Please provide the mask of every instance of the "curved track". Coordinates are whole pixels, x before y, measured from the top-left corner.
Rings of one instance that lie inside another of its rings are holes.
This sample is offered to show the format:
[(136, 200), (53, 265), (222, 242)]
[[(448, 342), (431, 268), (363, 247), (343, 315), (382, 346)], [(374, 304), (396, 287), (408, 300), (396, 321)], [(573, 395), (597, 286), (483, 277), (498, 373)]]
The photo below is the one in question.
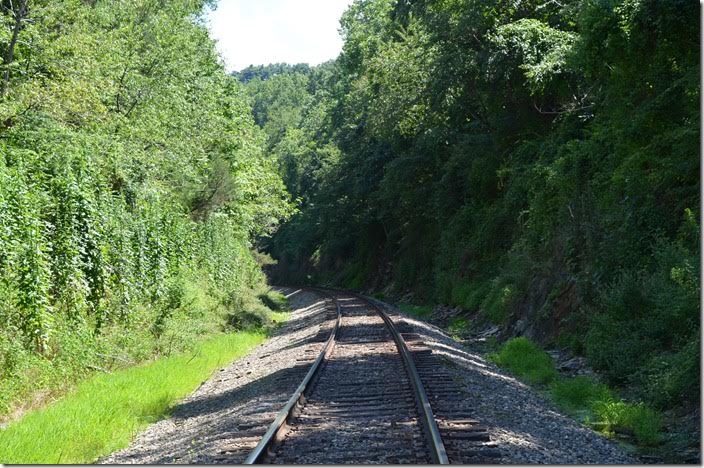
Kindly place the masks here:
[(326, 344), (295, 393), (277, 416), (262, 439), (244, 463), (448, 463), (447, 455), (423, 384), (407, 346), (391, 320), (382, 309), (372, 302), (354, 294), (315, 288), (314, 292), (328, 297), (337, 314), (337, 322)]
[(311, 366), (302, 382), (244, 463), (326, 464), (399, 463), (409, 464), (494, 463), (501, 457), (501, 451), (490, 440), (487, 430), (467, 414), (467, 401), (471, 396), (461, 392), (443, 358), (433, 353), (405, 321), (397, 327), (385, 311), (386, 304), (353, 293), (331, 289), (305, 288), (327, 299), (329, 311), (335, 314), (335, 324), (320, 354)]

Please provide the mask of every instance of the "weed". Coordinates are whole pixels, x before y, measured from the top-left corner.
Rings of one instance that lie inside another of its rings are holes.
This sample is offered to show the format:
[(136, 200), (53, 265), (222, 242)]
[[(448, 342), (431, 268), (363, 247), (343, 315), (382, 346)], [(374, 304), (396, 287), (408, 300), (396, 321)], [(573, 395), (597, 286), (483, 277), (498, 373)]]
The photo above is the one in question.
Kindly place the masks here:
[(452, 319), (447, 328), (448, 332), (451, 336), (456, 338), (460, 337), (463, 333), (469, 329), (470, 325), (469, 320), (465, 317), (456, 317)]
[(553, 383), (550, 389), (550, 394), (557, 405), (568, 413), (573, 413), (583, 411), (589, 408), (593, 403), (613, 398), (612, 394), (607, 386), (590, 377), (579, 376), (574, 378), (562, 379)]
[(490, 359), (500, 366), (506, 368), (518, 376), (532, 384), (546, 384), (552, 382), (558, 376), (552, 358), (534, 343), (524, 337), (518, 337), (507, 341), (502, 347), (499, 352), (490, 355)]
[(642, 403), (633, 404), (613, 399), (605, 399), (607, 400), (598, 401), (593, 404), (593, 410), (598, 419), (606, 431), (621, 430), (632, 433), (641, 445), (654, 445), (658, 443), (660, 439), (660, 428), (662, 424), (662, 418), (659, 413)]
[(489, 355), (490, 359), (532, 384), (550, 384), (549, 395), (558, 407), (574, 417), (579, 418), (608, 433), (614, 431), (632, 434), (640, 445), (645, 446), (657, 444), (660, 439), (660, 428), (663, 420), (659, 413), (642, 403), (630, 403), (617, 399), (613, 391), (606, 385), (593, 378), (582, 376), (557, 380), (557, 375), (552, 358), (534, 343), (522, 336), (505, 342), (499, 352)]

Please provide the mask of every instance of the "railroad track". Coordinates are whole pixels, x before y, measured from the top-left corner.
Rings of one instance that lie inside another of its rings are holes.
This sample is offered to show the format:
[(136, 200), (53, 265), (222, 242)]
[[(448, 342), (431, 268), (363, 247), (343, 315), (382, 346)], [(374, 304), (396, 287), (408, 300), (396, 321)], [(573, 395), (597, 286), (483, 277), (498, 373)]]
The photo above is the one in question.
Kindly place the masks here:
[(308, 288), (327, 299), (332, 312), (336, 315), (336, 322), (322, 350), (297, 389), (244, 463), (283, 463), (287, 464), (398, 463), (408, 464), (489, 463), (501, 454), (490, 443), (486, 430), (458, 409), (457, 400), (467, 396), (459, 394), (449, 372), (415, 334), (403, 329), (399, 331), (382, 307), (374, 301), (355, 294), (328, 289)]

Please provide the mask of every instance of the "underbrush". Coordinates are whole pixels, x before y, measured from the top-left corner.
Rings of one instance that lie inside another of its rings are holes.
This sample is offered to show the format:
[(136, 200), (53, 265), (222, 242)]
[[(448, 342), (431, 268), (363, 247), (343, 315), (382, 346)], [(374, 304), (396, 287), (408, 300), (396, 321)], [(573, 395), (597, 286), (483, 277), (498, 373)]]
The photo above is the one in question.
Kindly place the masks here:
[[(67, 393), (79, 382), (98, 372), (112, 372), (150, 360), (176, 355), (196, 349), (204, 339), (226, 332), (250, 331), (265, 335), (286, 317), (286, 298), (262, 285), (255, 288), (234, 288), (228, 293), (214, 287), (205, 275), (192, 274), (174, 279), (166, 284), (164, 299), (149, 306), (137, 302), (125, 321), (116, 320), (102, 327), (100, 334), (95, 333), (94, 324), (79, 317), (69, 320), (56, 320), (55, 329), (49, 340), (48, 350), (44, 353), (33, 352), (21, 344), (20, 334), (6, 328), (0, 336), (0, 423), (10, 421)], [(273, 305), (277, 311), (270, 310), (264, 303)]]
[(29, 414), (0, 431), (0, 464), (91, 463), (98, 457), (127, 446), (132, 437), (149, 424), (167, 416), (173, 403), (192, 392), (215, 369), (244, 354), (265, 339), (266, 335), (260, 332), (237, 332), (222, 335), (197, 343), (190, 352), (163, 358), (152, 362), (111, 373), (96, 375), (79, 384), (74, 392), (54, 404)]
[(456, 339), (461, 338), (463, 333), (467, 331), (470, 327), (470, 323), (468, 318), (464, 317), (454, 317), (447, 326), (447, 330), (450, 335), (451, 336)]
[(637, 403), (627, 402), (619, 398), (613, 389), (591, 377), (581, 376), (570, 378), (560, 377), (550, 356), (537, 345), (523, 336), (507, 341), (498, 352), (489, 356), (499, 366), (509, 370), (522, 380), (542, 388), (560, 409), (574, 418), (608, 435), (619, 433), (632, 436), (640, 446), (652, 446), (660, 443), (661, 435), (662, 417), (658, 412), (641, 402)]
[(524, 337), (520, 337), (510, 340), (504, 344), (498, 353), (492, 354), (490, 357), (496, 364), (509, 370), (516, 375), (532, 384), (546, 384), (556, 379), (557, 375), (554, 365), (550, 356), (541, 349), (534, 343)]

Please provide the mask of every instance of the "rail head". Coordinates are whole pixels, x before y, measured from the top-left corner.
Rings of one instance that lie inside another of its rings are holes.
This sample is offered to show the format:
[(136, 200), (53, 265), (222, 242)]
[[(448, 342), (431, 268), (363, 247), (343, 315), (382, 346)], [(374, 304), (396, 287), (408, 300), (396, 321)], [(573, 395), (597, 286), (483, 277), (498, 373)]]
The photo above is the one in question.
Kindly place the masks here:
[(424, 429), (430, 442), (431, 456), (435, 464), (449, 464), (447, 453), (424, 386), (409, 350), (403, 338), (396, 328), (394, 323), (377, 300), (363, 295), (330, 287), (326, 287), (325, 289), (343, 294), (348, 294), (356, 297), (366, 302), (379, 313), (392, 335), (404, 363), (404, 366), (411, 382), (418, 409), (421, 417), (421, 422)]
[(306, 288), (317, 292), (331, 301), (335, 304), (337, 317), (331, 333), (329, 337), (318, 356), (306, 374), (301, 383), (282, 409), (278, 412), (276, 417), (270, 425), (260, 441), (244, 461), (243, 464), (254, 464), (261, 463), (268, 454), (269, 449), (276, 440), (277, 435), (302, 399), (309, 388), (316, 375), (319, 371), (328, 353), (331, 349), (333, 345), (341, 323), (341, 312), (339, 302), (330, 294), (323, 290), (315, 288)]
[(393, 321), (383, 309), (376, 301), (361, 295), (356, 295), (371, 305), (380, 315), (386, 324), (392, 335), (402, 358), (413, 388), (423, 427), (430, 441), (431, 455), (435, 464), (449, 464), (447, 453), (425, 389), (412, 357), (404, 339), (398, 331)]

